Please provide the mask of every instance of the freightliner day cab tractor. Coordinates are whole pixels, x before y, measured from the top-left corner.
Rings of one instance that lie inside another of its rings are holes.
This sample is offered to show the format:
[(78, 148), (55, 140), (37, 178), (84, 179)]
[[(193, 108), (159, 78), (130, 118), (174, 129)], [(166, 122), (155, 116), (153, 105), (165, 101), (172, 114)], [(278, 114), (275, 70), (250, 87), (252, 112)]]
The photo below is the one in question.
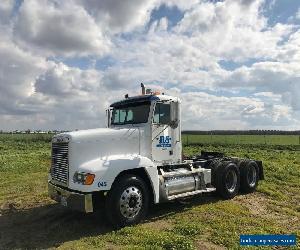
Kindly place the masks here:
[(64, 206), (89, 213), (104, 207), (108, 220), (116, 227), (120, 227), (135, 224), (142, 220), (147, 212), (149, 205), (165, 202), (210, 192), (215, 192), (225, 199), (230, 199), (237, 195), (239, 191), (246, 192), (253, 192), (256, 188), (259, 180), (264, 179), (262, 162), (258, 160), (242, 159), (224, 156), (221, 152), (203, 152), (188, 158), (182, 158), (181, 117), (180, 106), (181, 102), (179, 98), (153, 92), (142, 85), (142, 95), (131, 97), (126, 96), (123, 100), (113, 103), (107, 111), (108, 123), (108, 128), (102, 128), (63, 133), (55, 135), (52, 140), (52, 160), (48, 183), (49, 196)]

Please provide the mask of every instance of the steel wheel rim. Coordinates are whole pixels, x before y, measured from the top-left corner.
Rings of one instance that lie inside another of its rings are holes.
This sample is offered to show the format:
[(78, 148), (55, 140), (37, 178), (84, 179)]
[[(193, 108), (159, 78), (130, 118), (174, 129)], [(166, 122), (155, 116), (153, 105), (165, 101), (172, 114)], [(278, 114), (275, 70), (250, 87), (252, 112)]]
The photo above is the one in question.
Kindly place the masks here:
[(142, 193), (140, 189), (138, 187), (134, 186), (130, 186), (125, 189), (121, 195), (120, 200), (120, 211), (122, 215), (123, 216), (128, 219), (131, 219), (135, 217), (140, 211), (142, 207)]
[(247, 180), (249, 184), (250, 188), (251, 187), (255, 186), (256, 182), (257, 175), (255, 167), (251, 166), (253, 167), (249, 168), (247, 175)]
[(229, 192), (232, 193), (235, 191), (237, 184), (237, 175), (235, 171), (233, 170), (229, 170), (227, 174), (226, 173), (225, 181), (226, 187)]

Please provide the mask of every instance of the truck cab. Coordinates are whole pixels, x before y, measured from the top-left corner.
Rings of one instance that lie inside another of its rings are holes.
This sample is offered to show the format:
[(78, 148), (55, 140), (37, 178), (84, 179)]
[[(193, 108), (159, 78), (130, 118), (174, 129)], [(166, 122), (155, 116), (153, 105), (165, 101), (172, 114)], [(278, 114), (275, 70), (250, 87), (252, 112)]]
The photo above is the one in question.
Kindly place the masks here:
[(206, 192), (218, 191), (224, 198), (232, 198), (238, 193), (240, 186), (248, 192), (254, 191), (259, 179), (263, 178), (261, 161), (225, 158), (223, 154), (212, 152), (203, 152), (188, 159), (182, 159), (180, 98), (161, 94), (150, 90), (146, 92), (142, 84), (142, 95), (130, 97), (127, 94), (123, 100), (112, 103), (107, 111), (107, 128), (102, 128), (62, 133), (54, 136), (52, 140), (52, 158), (48, 181), (49, 196), (64, 206), (86, 212), (95, 212), (98, 206), (105, 208), (107, 217), (114, 226), (124, 226), (137, 223), (146, 215), (149, 204), (165, 202)]
[(146, 157), (152, 161), (156, 165), (181, 162), (181, 150), (182, 152), (181, 139), (180, 114), (179, 110), (180, 102), (179, 98), (165, 95), (141, 95), (143, 96), (128, 97), (124, 100), (111, 104), (111, 107), (108, 125), (111, 129), (117, 129), (124, 128), (137, 130), (139, 133), (138, 151), (139, 155)]

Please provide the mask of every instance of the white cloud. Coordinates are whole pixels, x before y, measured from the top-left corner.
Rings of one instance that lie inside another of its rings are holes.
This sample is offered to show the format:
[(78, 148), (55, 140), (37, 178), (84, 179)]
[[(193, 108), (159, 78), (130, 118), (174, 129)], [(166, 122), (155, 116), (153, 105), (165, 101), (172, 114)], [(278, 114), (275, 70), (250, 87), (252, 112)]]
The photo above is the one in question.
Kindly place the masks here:
[(71, 68), (61, 63), (56, 64), (50, 61), (42, 72), (37, 73), (38, 77), (32, 80), (30, 86), (31, 88), (26, 97), (22, 96), (13, 95), (13, 102), (7, 104), (14, 105), (15, 113), (8, 106), (4, 111), (3, 118), (6, 122), (1, 127), (5, 129), (22, 129), (31, 128), (38, 129), (42, 128), (47, 129), (69, 129), (86, 128), (101, 127), (105, 126), (105, 109), (108, 105), (107, 99), (108, 94), (100, 83), (101, 75), (97, 70), (81, 70), (77, 68)]
[(275, 94), (272, 92), (257, 92), (259, 93), (255, 93), (254, 96), (260, 97), (271, 98), (278, 101), (280, 100), (281, 96), (280, 94)]
[(62, 63), (58, 63), (50, 66), (46, 72), (42, 74), (36, 79), (35, 84), (35, 88), (36, 92), (39, 92), (47, 95), (67, 97), (71, 95), (84, 96), (86, 93), (99, 91), (101, 75), (100, 72), (93, 70), (81, 70), (77, 68), (71, 68), (67, 66)]
[(22, 112), (26, 113), (28, 110), (22, 108), (19, 104), (21, 100), (25, 99), (33, 93), (34, 89), (33, 83), (36, 76), (46, 68), (46, 62), (43, 58), (35, 56), (28, 52), (22, 50), (4, 37), (3, 36), (0, 42), (0, 87), (0, 113), (3, 114), (16, 113), (21, 114)]
[(273, 58), (276, 53), (277, 44), (287, 35), (291, 32), (292, 26), (284, 24), (278, 24), (273, 27), (268, 27), (267, 19), (262, 15), (260, 11), (263, 1), (258, 0), (254, 1), (227, 1), (214, 3), (210, 2), (205, 2), (201, 3), (191, 10), (186, 12), (183, 19), (175, 30), (181, 34), (187, 34), (193, 42), (194, 46), (200, 48), (204, 51), (217, 56), (225, 60), (244, 61), (250, 58)]
[(179, 9), (184, 11), (190, 9), (194, 6), (198, 4), (200, 1), (204, 1), (202, 0), (161, 0), (160, 3), (165, 5), (171, 7), (175, 6), (179, 8)]
[[(300, 30), (296, 25), (278, 23), (270, 26), (262, 9), (264, 0), (200, 1), (146, 0), (136, 1), (106, 0), (102, 1), (90, 0), (68, 0), (63, 2), (54, 0), (45, 0), (39, 1), (27, 0), (22, 3), (19, 10), (13, 10), (13, 1), (0, 2), (0, 31), (2, 36), (0, 43), (0, 116), (1, 120), (0, 129), (15, 129), (38, 128), (67, 129), (101, 127), (105, 124), (105, 108), (112, 102), (123, 97), (127, 93), (132, 96), (138, 93), (140, 81), (148, 86), (160, 89), (167, 93), (182, 97), (183, 123), (184, 129), (295, 129), (300, 127), (300, 74)], [(152, 10), (159, 8), (162, 3), (169, 7), (177, 6), (184, 14), (183, 18), (175, 27), (168, 24), (172, 22), (166, 16), (149, 22)], [(105, 67), (99, 67), (99, 62), (104, 62), (111, 59), (112, 63)], [(222, 61), (227, 62), (234, 69), (225, 71)], [(83, 62), (91, 59), (90, 67), (82, 67)]]
[(267, 91), (273, 93), (275, 97), (275, 95), (281, 95), (283, 100), (291, 106), (295, 110), (300, 110), (300, 94), (299, 90), (300, 78), (300, 67), (299, 63), (295, 62), (291, 63), (275, 62), (262, 62), (260, 63), (256, 63), (251, 67), (243, 67), (239, 68), (227, 75), (218, 82), (219, 87), (226, 88), (246, 89), (260, 91)]
[(10, 16), (11, 16), (14, 4), (14, 1), (12, 0), (2, 0), (0, 3), (0, 24), (8, 24), (10, 21)]
[(83, 56), (91, 54), (102, 55), (106, 54), (109, 51), (110, 43), (109, 39), (104, 35), (102, 31), (97, 25), (92, 17), (81, 7), (69, 1), (59, 2), (45, 0), (37, 1), (27, 0), (29, 1), (24, 1), (20, 8), (18, 16), (14, 28), (14, 34), (17, 38), (17, 42), (28, 49), (35, 49), (39, 51), (39, 53), (48, 56), (55, 56), (59, 55), (72, 56), (80, 55)]
[(93, 69), (89, 70), (81, 70), (77, 68), (72, 68), (60, 63), (57, 64), (53, 64), (42, 74), (35, 80), (35, 94), (30, 97), (33, 99), (40, 96), (51, 101), (51, 103), (45, 106), (40, 102), (41, 108), (40, 113), (47, 113), (52, 122), (47, 126), (55, 126), (55, 124), (60, 123), (60, 126), (74, 129), (80, 127), (105, 126), (104, 119), (107, 92), (104, 89), (101, 83), (101, 73)]
[(118, 41), (117, 45), (118, 49), (114, 51), (114, 57), (118, 60), (122, 62), (122, 67), (117, 67), (115, 73), (121, 75), (126, 73), (131, 80), (137, 79), (138, 82), (142, 81), (148, 83), (161, 82), (164, 87), (168, 84), (184, 87), (211, 88), (213, 81), (213, 75), (218, 73), (218, 69), (217, 58), (212, 56), (193, 45), (189, 38), (172, 33), (161, 32), (162, 30), (157, 31), (157, 24), (154, 22), (154, 28), (150, 30), (147, 36), (137, 36), (136, 39), (127, 41), (122, 40)]
[(283, 62), (296, 62), (300, 63), (300, 31), (299, 29), (290, 35), (288, 39), (282, 46), (278, 47), (278, 54), (276, 58), (278, 61)]
[(281, 103), (274, 105), (271, 99), (267, 102), (256, 97), (255, 98), (245, 97), (230, 97), (210, 95), (204, 92), (199, 92), (195, 93), (189, 92), (180, 95), (182, 99), (182, 110), (184, 110), (183, 117), (183, 129), (246, 129), (253, 128), (251, 129), (267, 128), (271, 122), (275, 127), (278, 123), (281, 126), (291, 126), (294, 121), (291, 115), (291, 110), (288, 106)]
[(296, 18), (296, 19), (300, 20), (300, 8), (299, 8), (295, 16)]
[(97, 23), (105, 30), (110, 33), (121, 32), (128, 32), (134, 29), (142, 26), (146, 24), (150, 18), (151, 10), (156, 6), (157, 0), (103, 0), (99, 1), (95, 0), (77, 0), (77, 4), (78, 3), (82, 4), (89, 13), (95, 18)]

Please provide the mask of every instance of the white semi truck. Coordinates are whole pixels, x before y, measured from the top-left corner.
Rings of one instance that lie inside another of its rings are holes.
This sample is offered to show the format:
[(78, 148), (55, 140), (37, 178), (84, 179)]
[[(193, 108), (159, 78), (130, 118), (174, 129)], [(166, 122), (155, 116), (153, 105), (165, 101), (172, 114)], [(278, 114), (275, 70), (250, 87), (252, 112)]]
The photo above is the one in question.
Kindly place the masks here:
[(180, 98), (152, 92), (142, 84), (142, 95), (131, 97), (126, 96), (123, 100), (113, 103), (107, 111), (108, 127), (57, 134), (52, 138), (52, 160), (48, 182), (49, 196), (64, 206), (89, 213), (104, 207), (108, 220), (115, 226), (120, 227), (135, 224), (143, 219), (150, 205), (184, 198), (204, 193), (215, 192), (225, 199), (232, 199), (239, 191), (246, 192), (253, 192), (256, 188), (258, 181), (264, 179), (262, 161), (255, 160), (226, 157), (221, 153), (215, 152), (205, 152), (183, 160), (182, 150)]

